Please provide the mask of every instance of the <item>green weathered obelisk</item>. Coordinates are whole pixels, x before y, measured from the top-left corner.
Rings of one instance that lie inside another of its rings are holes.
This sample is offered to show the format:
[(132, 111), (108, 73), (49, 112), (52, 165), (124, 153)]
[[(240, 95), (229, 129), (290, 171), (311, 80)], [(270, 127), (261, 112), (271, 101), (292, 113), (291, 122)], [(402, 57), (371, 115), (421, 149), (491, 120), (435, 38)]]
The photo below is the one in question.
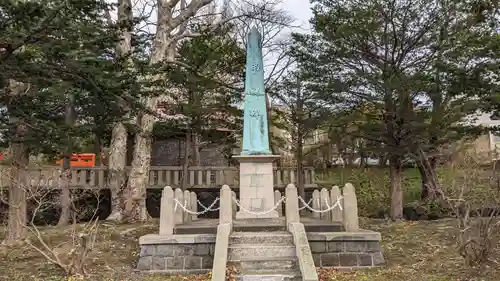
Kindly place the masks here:
[(241, 155), (270, 155), (271, 153), (269, 145), (267, 111), (265, 90), (261, 35), (254, 26), (248, 35), (247, 48), (245, 85), (244, 116), (243, 143)]
[(264, 81), (264, 76), (261, 35), (255, 27), (248, 33), (247, 50), (246, 73), (245, 79), (244, 122), (242, 151), (240, 155), (233, 157), (240, 162), (240, 178), (239, 182), (240, 186), (240, 199), (239, 197), (240, 210), (236, 215), (237, 219), (252, 218), (277, 218), (279, 213), (275, 210), (273, 185), (273, 161), (281, 157), (271, 153), (268, 135), (268, 125), (266, 99)]

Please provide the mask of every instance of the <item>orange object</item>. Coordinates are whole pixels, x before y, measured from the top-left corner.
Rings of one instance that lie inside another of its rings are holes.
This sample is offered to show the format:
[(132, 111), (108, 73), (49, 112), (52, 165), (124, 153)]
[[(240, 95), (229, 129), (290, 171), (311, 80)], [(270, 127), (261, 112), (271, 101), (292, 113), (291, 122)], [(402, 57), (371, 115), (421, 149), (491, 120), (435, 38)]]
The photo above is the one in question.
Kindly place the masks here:
[[(95, 154), (87, 153), (84, 153), (80, 154), (73, 154), (70, 163), (70, 167), (94, 167), (95, 165), (96, 160), (96, 156)], [(61, 159), (56, 161), (57, 166), (58, 165), (63, 165), (63, 159)]]

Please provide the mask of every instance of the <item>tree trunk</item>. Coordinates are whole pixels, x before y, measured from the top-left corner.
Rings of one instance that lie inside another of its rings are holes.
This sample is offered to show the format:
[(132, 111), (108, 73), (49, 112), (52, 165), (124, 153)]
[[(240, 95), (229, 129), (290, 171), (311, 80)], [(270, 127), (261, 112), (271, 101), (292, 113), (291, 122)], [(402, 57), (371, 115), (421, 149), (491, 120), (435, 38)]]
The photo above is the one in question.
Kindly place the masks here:
[(401, 160), (398, 156), (394, 156), (390, 158), (389, 167), (390, 171), (391, 193), (391, 204), (390, 215), (392, 220), (397, 220), (403, 218), (403, 201), (402, 178), (402, 165)]
[(421, 176), (421, 183), (422, 187), (421, 192), (421, 200), (431, 200), (437, 198), (439, 193), (441, 192), (436, 172), (437, 161), (436, 157), (428, 157), (420, 148), (418, 151), (419, 156), (417, 161), (417, 165), (419, 172)]
[(195, 133), (193, 133), (192, 136), (192, 165), (195, 166), (200, 166), (200, 141), (199, 136)]
[(11, 141), (11, 155), (12, 163), (10, 171), (9, 201), (8, 199), (9, 206), (7, 234), (3, 244), (11, 244), (24, 238), (26, 234), (27, 212), (26, 192), (28, 187), (27, 178), (27, 166), (29, 163), (29, 151), (23, 140), (27, 130), (27, 126), (22, 121), (18, 120), (17, 123), (14, 141)]
[[(174, 17), (174, 11), (177, 8), (172, 3), (177, 1), (157, 0), (157, 21), (155, 37), (153, 41), (151, 54), (149, 64), (152, 66), (165, 61), (173, 61), (175, 57), (177, 41), (176, 36), (185, 32), (189, 21), (197, 12), (205, 6), (211, 3), (214, 0), (192, 0), (186, 7), (186, 1), (181, 0), (179, 14)], [(137, 117), (139, 131), (136, 137), (132, 166), (127, 187), (130, 191), (133, 198), (129, 208), (132, 220), (147, 220), (146, 203), (146, 185), (148, 184), (149, 176), (151, 153), (151, 135), (155, 120), (153, 116), (144, 112)], [(158, 97), (149, 97), (145, 103), (148, 110), (155, 111), (157, 109)], [(160, 74), (153, 76), (153, 81), (160, 81), (166, 79)], [(171, 34), (176, 31), (178, 34)]]
[(421, 178), (421, 197), (420, 195), (421, 200), (426, 200), (429, 196), (429, 190), (428, 185), (429, 181), (427, 175), (423, 166), (421, 163), (417, 163), (417, 167), (419, 171)]
[[(303, 163), (303, 136), (299, 132), (298, 136), (297, 149), (296, 153), (297, 169), (297, 184), (298, 196), (299, 196), (304, 200), (306, 200), (305, 188), (304, 184)], [(307, 213), (307, 210), (304, 208), (299, 212), (303, 215)]]
[(186, 191), (189, 187), (189, 160), (190, 156), (191, 138), (192, 133), (189, 129), (186, 133), (185, 137), (184, 154), (182, 165), (183, 169), (181, 181), (181, 189)]
[[(72, 156), (73, 148), (73, 141), (70, 136), (66, 141), (66, 150), (64, 154), (62, 172), (62, 180), (60, 196), (61, 215), (59, 220), (58, 225), (66, 225), (69, 223), (71, 216), (71, 208), (72, 202), (70, 186), (71, 174), (70, 165)], [(74, 108), (75, 104), (75, 98), (73, 93), (69, 93), (65, 113), (65, 122), (67, 126), (70, 130), (74, 127), (75, 121), (75, 112)]]
[[(146, 221), (148, 218), (146, 207), (146, 190), (148, 183), (151, 163), (152, 133), (155, 121), (154, 117), (146, 112), (142, 112), (137, 118), (138, 131), (135, 136), (135, 143), (130, 173), (126, 188), (130, 195), (126, 204), (126, 212), (130, 220), (135, 221)], [(158, 1), (158, 14), (156, 33), (153, 43), (151, 55), (149, 64), (152, 66), (163, 61), (166, 58), (173, 60), (175, 56), (175, 47), (169, 36), (172, 28), (169, 24), (172, 20), (172, 10), (169, 1)], [(155, 111), (157, 110), (158, 97), (147, 97), (144, 104), (148, 110)], [(164, 79), (160, 74), (149, 77), (154, 81), (158, 81)]]
[[(125, 208), (126, 204), (131, 200), (130, 196), (130, 192), (126, 192), (127, 182), (127, 172), (125, 168), (127, 164), (128, 142), (128, 137), (127, 130), (123, 122), (119, 121), (113, 125), (111, 140), (108, 163), (108, 167), (107, 184), (111, 192), (111, 214), (106, 220), (121, 221), (126, 217)], [(131, 23), (133, 17), (131, 0), (118, 0), (118, 21), (121, 27), (121, 37), (116, 48), (118, 55), (123, 57), (127, 56), (132, 52), (131, 39), (131, 34), (133, 27)], [(128, 106), (123, 100), (119, 100), (122, 109), (125, 110)], [(128, 64), (133, 67), (133, 62), (129, 59)], [(127, 112), (126, 117), (129, 117)]]
[(123, 123), (118, 122), (113, 126), (109, 157), (109, 165), (107, 183), (111, 193), (111, 215), (106, 219), (120, 221), (124, 219), (125, 201), (129, 198), (125, 198), (124, 192), (127, 181), (127, 174), (125, 169), (127, 156), (127, 130)]
[[(154, 123), (153, 116), (146, 114), (141, 114), (138, 118), (141, 131), (137, 132), (135, 139), (135, 143), (133, 155), (132, 166), (127, 184), (127, 192), (130, 194), (126, 201), (126, 214), (131, 221), (146, 221), (148, 218), (146, 207), (146, 189), (148, 185), (151, 162), (151, 152), (152, 140), (151, 135)], [(153, 99), (148, 102), (149, 108), (156, 109), (156, 99)]]

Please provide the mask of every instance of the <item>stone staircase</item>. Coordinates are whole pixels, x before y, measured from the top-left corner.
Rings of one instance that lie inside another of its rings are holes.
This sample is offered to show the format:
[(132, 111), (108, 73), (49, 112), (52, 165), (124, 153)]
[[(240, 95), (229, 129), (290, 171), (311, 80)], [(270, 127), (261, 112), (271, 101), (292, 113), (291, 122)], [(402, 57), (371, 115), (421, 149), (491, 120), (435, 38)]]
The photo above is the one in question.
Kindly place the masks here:
[(297, 259), (295, 246), (293, 240), (292, 234), (286, 231), (273, 231), (269, 232), (233, 232), (229, 237), (228, 260), (228, 265), (235, 267), (238, 273), (237, 280), (242, 281), (300, 281), (302, 278)]

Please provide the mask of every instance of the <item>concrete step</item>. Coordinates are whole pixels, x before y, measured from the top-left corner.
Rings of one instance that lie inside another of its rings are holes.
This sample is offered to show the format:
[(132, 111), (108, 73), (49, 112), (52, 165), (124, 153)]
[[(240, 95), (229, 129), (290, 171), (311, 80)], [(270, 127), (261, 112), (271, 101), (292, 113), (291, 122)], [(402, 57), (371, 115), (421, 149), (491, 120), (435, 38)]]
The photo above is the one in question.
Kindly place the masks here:
[(300, 271), (276, 270), (258, 270), (254, 271), (247, 271), (241, 272), (236, 276), (236, 280), (241, 281), (301, 281), (302, 277)]
[(296, 250), (295, 246), (290, 246), (278, 245), (280, 246), (272, 245), (266, 245), (244, 244), (240, 244), (238, 245), (230, 245), (228, 251), (229, 261), (246, 259), (246, 260), (254, 258), (262, 258), (269, 257), (267, 258), (284, 257), (296, 257)]
[(282, 231), (286, 231), (286, 227), (287, 226), (278, 224), (274, 225), (267, 225), (263, 223), (262, 224), (258, 224), (240, 225), (236, 225), (236, 223), (233, 227), (233, 230), (239, 232), (265, 232)]
[(234, 265), (235, 268), (240, 271), (251, 270), (277, 270), (291, 271), (299, 269), (298, 260), (296, 257), (266, 257), (264, 258), (252, 258), (240, 260), (234, 260), (227, 263), (230, 265)]
[(233, 232), (229, 239), (229, 245), (240, 244), (253, 244), (266, 245), (270, 244), (277, 245), (293, 245), (293, 237), (291, 233), (284, 231), (277, 231), (275, 232)]

